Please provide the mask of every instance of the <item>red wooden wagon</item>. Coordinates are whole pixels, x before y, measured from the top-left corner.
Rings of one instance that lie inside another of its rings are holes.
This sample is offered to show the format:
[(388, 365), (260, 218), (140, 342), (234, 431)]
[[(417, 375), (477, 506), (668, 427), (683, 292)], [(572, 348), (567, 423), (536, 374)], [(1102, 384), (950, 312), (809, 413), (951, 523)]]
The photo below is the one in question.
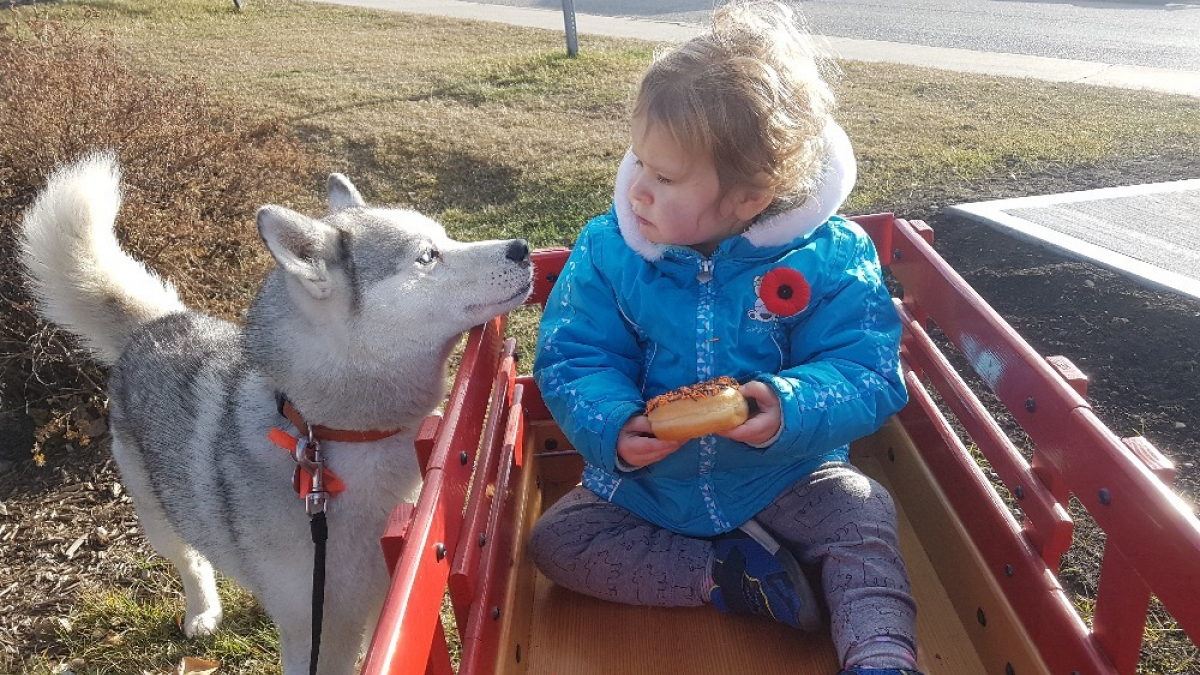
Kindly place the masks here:
[[(923, 223), (882, 214), (855, 218), (872, 236), (882, 259), (904, 291), (896, 304), (905, 325), (902, 352), (911, 401), (878, 432), (852, 445), (852, 461), (889, 487), (899, 506), (903, 551), (917, 595), (921, 669), (930, 675), (1132, 674), (1136, 671), (1150, 596), (1157, 597), (1195, 644), (1200, 641), (1200, 521), (1170, 487), (1176, 470), (1145, 438), (1118, 438), (1097, 419), (1086, 399), (1086, 378), (1064, 358), (1039, 356), (931, 247), (932, 231)], [(382, 543), (393, 581), (363, 669), (367, 675), (456, 672), (441, 617), (447, 595), (462, 648), (456, 671), (465, 674), (786, 673), (829, 675), (839, 669), (825, 635), (807, 635), (761, 619), (723, 615), (712, 609), (662, 609), (616, 605), (573, 594), (540, 578), (523, 547), (537, 514), (578, 483), (582, 463), (548, 414), (534, 382), (515, 373), (513, 340), (504, 338), (505, 316), (472, 330), (445, 413), (425, 420), (418, 443), (426, 482), (417, 504), (397, 507)], [(1089, 622), (1082, 619), (1058, 580), (1060, 559), (1072, 542), (1073, 523), (1065, 507), (1073, 495), (1106, 534), (1099, 586)], [(531, 302), (544, 303), (568, 251), (556, 249), (536, 252), (537, 285)], [(986, 406), (963, 377), (966, 370), (997, 399)], [(1007, 428), (1019, 425), (1025, 437), (1019, 449), (994, 414), (1000, 403)], [(981, 468), (981, 456), (1003, 485), (994, 485)]]

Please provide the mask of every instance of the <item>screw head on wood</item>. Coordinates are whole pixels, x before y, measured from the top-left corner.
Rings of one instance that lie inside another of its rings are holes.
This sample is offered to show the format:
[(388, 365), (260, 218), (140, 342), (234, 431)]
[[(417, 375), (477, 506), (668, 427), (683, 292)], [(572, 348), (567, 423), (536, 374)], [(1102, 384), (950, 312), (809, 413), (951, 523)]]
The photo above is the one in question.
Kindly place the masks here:
[(1108, 488), (1101, 488), (1099, 491), (1098, 497), (1101, 504), (1106, 506), (1111, 504), (1111, 494)]
[(442, 543), (438, 543), (435, 547), (436, 560), (441, 561), (446, 557), (446, 546)]

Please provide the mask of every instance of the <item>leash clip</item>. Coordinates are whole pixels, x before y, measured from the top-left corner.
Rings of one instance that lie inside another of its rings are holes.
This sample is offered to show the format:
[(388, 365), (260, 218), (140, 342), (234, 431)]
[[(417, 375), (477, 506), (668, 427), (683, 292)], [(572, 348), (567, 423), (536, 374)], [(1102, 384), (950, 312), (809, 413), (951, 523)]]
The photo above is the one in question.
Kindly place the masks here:
[(305, 507), (307, 515), (311, 518), (317, 514), (326, 512), (328, 494), (325, 488), (324, 463), (319, 442), (314, 434), (313, 427), (308, 425), (306, 437), (299, 440), (296, 447), (297, 469), (301, 466), (310, 472), (311, 477), (310, 490), (305, 499)]
[(306, 514), (311, 518), (318, 514), (325, 514), (328, 498), (327, 493), (323, 490), (318, 491), (314, 489), (306, 496), (305, 501)]
[(296, 439), (296, 443), (292, 456), (297, 465), (306, 469), (312, 469), (315, 462), (320, 460), (320, 445), (311, 427), (309, 427), (305, 430), (305, 434)]

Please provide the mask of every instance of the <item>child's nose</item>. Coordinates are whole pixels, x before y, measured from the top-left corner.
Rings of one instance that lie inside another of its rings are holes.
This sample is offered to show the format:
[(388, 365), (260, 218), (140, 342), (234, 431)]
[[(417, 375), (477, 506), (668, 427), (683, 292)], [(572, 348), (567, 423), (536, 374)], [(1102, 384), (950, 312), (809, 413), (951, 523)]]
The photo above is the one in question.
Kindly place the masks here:
[(644, 179), (645, 172), (639, 172), (635, 176), (630, 188), (630, 197), (631, 201), (641, 204), (648, 204), (651, 196), (649, 190), (646, 189)]

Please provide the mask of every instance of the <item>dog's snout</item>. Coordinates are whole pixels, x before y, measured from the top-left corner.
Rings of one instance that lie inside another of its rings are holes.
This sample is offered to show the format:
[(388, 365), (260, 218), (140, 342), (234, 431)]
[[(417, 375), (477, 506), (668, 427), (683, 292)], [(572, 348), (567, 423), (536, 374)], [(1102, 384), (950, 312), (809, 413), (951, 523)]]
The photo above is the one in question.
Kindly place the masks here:
[(516, 239), (510, 241), (506, 250), (506, 258), (511, 261), (520, 263), (529, 261), (530, 252), (528, 244), (524, 239)]

